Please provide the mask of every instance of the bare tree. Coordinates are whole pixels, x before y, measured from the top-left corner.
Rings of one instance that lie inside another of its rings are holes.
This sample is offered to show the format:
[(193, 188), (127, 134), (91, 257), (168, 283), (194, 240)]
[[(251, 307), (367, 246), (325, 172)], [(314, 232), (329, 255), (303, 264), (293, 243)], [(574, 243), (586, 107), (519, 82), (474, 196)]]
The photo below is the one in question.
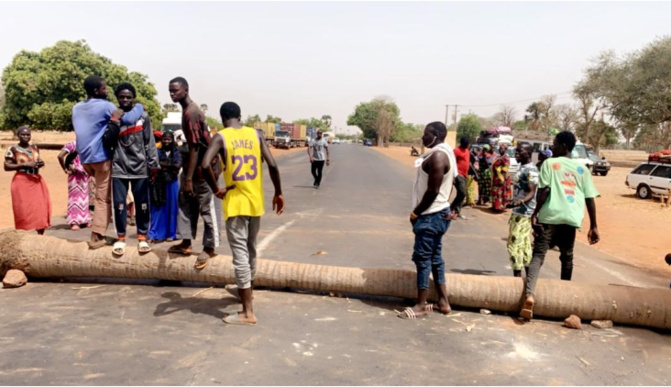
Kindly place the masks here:
[(504, 104), (500, 106), (500, 110), (494, 115), (493, 120), (496, 124), (512, 128), (516, 120), (517, 110), (513, 106)]
[(378, 145), (388, 146), (388, 140), (392, 132), (394, 126), (392, 113), (382, 107), (378, 111), (378, 112), (375, 124), (377, 131), (378, 141)]
[(575, 131), (575, 125), (580, 121), (580, 115), (578, 109), (570, 105), (566, 104), (556, 105), (555, 110), (557, 115), (557, 119), (558, 129), (565, 131)]
[(555, 95), (547, 95), (542, 97), (540, 101), (533, 102), (526, 110), (528, 114), (524, 116), (525, 122), (529, 122), (531, 130), (541, 130), (546, 132), (552, 127), (557, 125), (557, 112), (553, 109), (556, 99)]

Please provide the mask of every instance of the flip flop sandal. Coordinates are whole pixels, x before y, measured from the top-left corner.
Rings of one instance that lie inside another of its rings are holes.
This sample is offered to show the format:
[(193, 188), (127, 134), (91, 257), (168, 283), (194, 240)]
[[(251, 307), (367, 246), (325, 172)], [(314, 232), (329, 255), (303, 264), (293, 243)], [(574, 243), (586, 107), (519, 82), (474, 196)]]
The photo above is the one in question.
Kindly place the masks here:
[(210, 258), (209, 255), (207, 258), (203, 259), (199, 256), (196, 261), (194, 265), (194, 268), (198, 270), (200, 270), (204, 269), (207, 265)]
[(401, 313), (397, 315), (399, 318), (404, 319), (410, 319), (425, 318), (429, 315), (427, 314), (421, 315), (417, 315), (412, 308), (408, 307)]
[(253, 322), (245, 321), (240, 318), (240, 314), (236, 313), (235, 314), (231, 314), (222, 318), (223, 321), (228, 324), (235, 325), (255, 325), (256, 323), (257, 322)]
[(192, 255), (193, 251), (189, 248), (182, 248), (177, 246), (173, 246), (168, 249), (168, 253), (178, 254), (186, 256)]
[(125, 251), (126, 243), (122, 241), (118, 241), (114, 243), (112, 252), (113, 252), (114, 255), (120, 256), (124, 255)]
[(147, 253), (151, 251), (152, 249), (150, 245), (146, 241), (142, 240), (144, 241), (140, 241), (138, 245), (138, 251), (141, 253)]
[(87, 243), (89, 247), (90, 250), (95, 250), (103, 247), (107, 245), (107, 242), (105, 238), (99, 240), (94, 242), (88, 241)]
[(530, 320), (533, 318), (533, 311), (534, 303), (529, 303), (525, 301), (524, 305), (519, 314), (523, 319)]

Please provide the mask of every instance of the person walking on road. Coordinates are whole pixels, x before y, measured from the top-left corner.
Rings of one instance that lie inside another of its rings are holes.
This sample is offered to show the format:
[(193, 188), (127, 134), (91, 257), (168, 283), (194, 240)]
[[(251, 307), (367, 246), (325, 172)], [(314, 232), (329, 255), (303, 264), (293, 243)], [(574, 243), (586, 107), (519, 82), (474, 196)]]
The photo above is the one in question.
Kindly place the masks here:
[(314, 183), (313, 185), (315, 189), (319, 189), (322, 180), (324, 164), (328, 166), (330, 165), (330, 155), (328, 147), (328, 141), (323, 138), (323, 132), (318, 129), (316, 133), (316, 139), (310, 140), (307, 152), (311, 163), (311, 172), (314, 179)]
[[(214, 138), (201, 163), (208, 184), (217, 197), (223, 200), (227, 237), (233, 257), (233, 263), (237, 285), (243, 308), (241, 312), (224, 317), (223, 321), (229, 324), (240, 325), (254, 325), (257, 321), (253, 308), (253, 292), (252, 285), (256, 269), (256, 243), (259, 230), (261, 217), (264, 213), (262, 162), (266, 162), (275, 191), (271, 206), (278, 215), (282, 214), (284, 207), (279, 169), (261, 133), (252, 128), (241, 125), (241, 109), (235, 102), (225, 102), (219, 110), (224, 127)], [(224, 187), (220, 188), (217, 182), (217, 176), (212, 165), (218, 154), (224, 162)]]
[(515, 151), (515, 156), (521, 167), (516, 174), (516, 181), (513, 187), (513, 200), (511, 204), (513, 208), (512, 214), (509, 221), (509, 234), (507, 244), (507, 248), (513, 271), (515, 277), (521, 277), (522, 269), (527, 269), (531, 261), (532, 255), (532, 249), (531, 236), (532, 232), (531, 221), (531, 217), (536, 206), (536, 194), (539, 176), (537, 168), (531, 161), (531, 155), (533, 151), (532, 145), (528, 143), (519, 143)]
[[(215, 255), (215, 248), (219, 246), (220, 238), (220, 232), (216, 218), (215, 202), (214, 197), (203, 175), (201, 164), (203, 158), (211, 141), (211, 135), (205, 120), (205, 115), (198, 105), (190, 98), (188, 81), (181, 77), (176, 77), (169, 82), (169, 92), (172, 100), (179, 103), (183, 109), (182, 126), (188, 147), (188, 154), (183, 159), (183, 167), (180, 179), (179, 211), (177, 229), (177, 238), (182, 239), (180, 243), (171, 247), (168, 252), (184, 255), (191, 255), (192, 240), (196, 238), (198, 217), (201, 216), (204, 224), (203, 241), (203, 251), (198, 255), (194, 268), (199, 269), (204, 268), (209, 258)], [(218, 175), (220, 171), (219, 161), (216, 157), (211, 160), (212, 166)]]
[[(430, 311), (436, 310), (444, 314), (451, 313), (446, 287), (444, 260), (442, 256), (442, 239), (450, 224), (450, 205), (449, 200), (451, 192), (457, 173), (457, 165), (452, 148), (444, 142), (448, 130), (442, 122), (433, 122), (426, 126), (422, 139), (423, 145), (430, 149), (416, 161), (417, 170), (413, 191), (413, 209), (409, 216), (415, 238), (412, 259), (417, 267), (417, 285), (418, 293), (416, 305), (403, 311), (398, 317), (406, 319), (413, 319), (427, 316)], [(429, 291), (429, 277), (432, 273), (438, 297), (437, 304), (426, 305)]]
[(92, 231), (89, 243), (89, 249), (97, 249), (107, 244), (105, 237), (111, 216), (111, 191), (110, 187), (112, 166), (111, 158), (112, 154), (109, 148), (103, 144), (103, 138), (109, 121), (120, 122), (124, 125), (134, 125), (140, 118), (145, 109), (138, 103), (131, 111), (125, 112), (107, 100), (108, 93), (106, 81), (99, 76), (91, 75), (84, 80), (84, 87), (87, 94), (87, 99), (76, 104), (72, 111), (72, 121), (76, 137), (77, 151), (81, 162), (95, 186), (95, 209), (92, 219)]
[(454, 149), (454, 155), (456, 159), (458, 174), (455, 181), (456, 195), (451, 207), (452, 211), (452, 219), (458, 218), (467, 219), (461, 212), (464, 200), (467, 195), (467, 183), (470, 164), (470, 139), (466, 136), (462, 136), (460, 140), (460, 145)]
[(581, 227), (586, 206), (590, 221), (590, 228), (587, 235), (590, 244), (599, 243), (599, 233), (597, 227), (595, 198), (600, 196), (593, 183), (590, 171), (582, 165), (571, 159), (571, 154), (576, 142), (575, 134), (564, 130), (555, 137), (552, 148), (553, 158), (546, 160), (541, 168), (537, 195), (537, 204), (531, 218), (535, 236), (532, 260), (527, 273), (526, 298), (519, 316), (528, 319), (532, 319), (535, 300), (535, 287), (549, 246), (553, 244), (560, 248), (561, 279), (571, 281), (573, 268), (573, 251), (577, 229)]
[[(150, 184), (154, 182), (159, 169), (158, 157), (150, 118), (147, 112), (143, 112), (139, 119), (131, 125), (121, 125), (116, 121), (110, 121), (104, 138), (106, 142), (113, 144), (112, 171), (112, 187), (114, 224), (117, 232), (118, 240), (114, 244), (112, 252), (118, 256), (124, 255), (126, 246), (126, 230), (130, 206), (127, 199), (131, 196), (134, 210), (130, 217), (137, 226), (138, 251), (143, 254), (152, 250), (147, 240), (150, 224)], [(128, 83), (121, 83), (115, 90), (115, 95), (122, 110), (127, 112), (134, 108), (136, 93), (134, 86)]]

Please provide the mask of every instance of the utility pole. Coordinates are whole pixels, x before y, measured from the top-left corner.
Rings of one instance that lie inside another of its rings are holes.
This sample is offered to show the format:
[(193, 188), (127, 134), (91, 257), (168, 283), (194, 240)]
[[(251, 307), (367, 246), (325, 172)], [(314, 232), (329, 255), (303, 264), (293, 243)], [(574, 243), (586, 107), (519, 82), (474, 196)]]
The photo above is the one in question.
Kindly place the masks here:
[(445, 106), (446, 108), (445, 121), (445, 125), (447, 128), (448, 124), (448, 116), (449, 108), (449, 104), (446, 104)]
[(453, 120), (455, 129), (456, 131), (457, 117), (458, 109), (458, 105), (455, 104), (454, 114), (453, 115)]

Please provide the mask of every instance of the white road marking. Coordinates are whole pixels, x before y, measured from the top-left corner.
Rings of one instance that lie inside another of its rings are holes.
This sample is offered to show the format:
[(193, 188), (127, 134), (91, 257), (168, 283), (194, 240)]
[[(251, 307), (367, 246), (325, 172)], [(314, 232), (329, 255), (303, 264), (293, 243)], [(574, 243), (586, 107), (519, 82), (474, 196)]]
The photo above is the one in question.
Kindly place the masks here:
[(296, 220), (294, 219), (280, 226), (274, 230), (263, 239), (259, 244), (257, 248), (257, 255), (261, 257), (262, 253), (273, 240), (284, 231), (293, 224)]
[(622, 281), (626, 284), (630, 286), (645, 288), (649, 286), (632, 280), (625, 275), (614, 270), (612, 270), (594, 260), (590, 261), (589, 260), (589, 264), (595, 266), (599, 269), (605, 272)]

